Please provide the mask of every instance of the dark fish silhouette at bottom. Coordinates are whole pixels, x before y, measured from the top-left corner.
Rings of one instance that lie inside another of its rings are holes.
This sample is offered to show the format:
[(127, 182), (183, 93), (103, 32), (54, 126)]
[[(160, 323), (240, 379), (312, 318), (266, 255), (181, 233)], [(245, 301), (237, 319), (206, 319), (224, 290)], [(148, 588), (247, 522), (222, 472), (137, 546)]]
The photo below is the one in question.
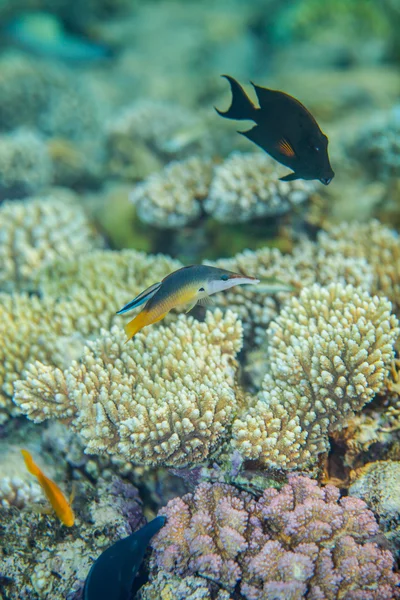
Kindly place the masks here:
[(227, 75), (223, 75), (230, 83), (232, 94), (232, 103), (228, 110), (224, 112), (216, 109), (217, 113), (223, 117), (236, 120), (253, 120), (257, 125), (245, 132), (238, 132), (259, 146), (273, 158), (294, 171), (280, 179), (284, 181), (291, 181), (297, 179), (318, 179), (325, 185), (329, 184), (334, 176), (329, 160), (327, 148), (328, 144), (328, 138), (321, 130), (313, 116), (298, 100), (283, 92), (260, 87), (252, 83), (258, 97), (259, 109), (254, 105), (238, 82), (233, 78)]
[(118, 541), (108, 548), (100, 555), (92, 566), (87, 577), (83, 594), (83, 600), (129, 600), (131, 593), (134, 579), (141, 565), (148, 545), (152, 537), (159, 531), (166, 521), (166, 517), (159, 516), (131, 535)]

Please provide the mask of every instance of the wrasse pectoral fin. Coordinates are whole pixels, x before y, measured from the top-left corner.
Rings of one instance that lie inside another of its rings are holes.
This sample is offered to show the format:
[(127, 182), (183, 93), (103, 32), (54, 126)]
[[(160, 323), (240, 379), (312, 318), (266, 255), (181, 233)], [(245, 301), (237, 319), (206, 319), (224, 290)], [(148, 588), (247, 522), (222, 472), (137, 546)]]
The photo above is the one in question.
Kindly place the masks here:
[(295, 152), (293, 148), (289, 142), (285, 139), (281, 139), (278, 143), (277, 147), (282, 154), (288, 157), (293, 157), (295, 156)]
[(155, 294), (159, 289), (161, 285), (161, 281), (152, 285), (142, 292), (136, 297), (117, 312), (116, 314), (123, 314), (130, 311), (146, 302), (155, 295)]
[(185, 314), (187, 314), (196, 306), (197, 302), (197, 300), (194, 300), (196, 301), (190, 303), (187, 308), (185, 312)]
[(204, 306), (209, 306), (215, 304), (215, 301), (210, 296), (206, 296), (200, 299), (199, 298), (198, 304)]

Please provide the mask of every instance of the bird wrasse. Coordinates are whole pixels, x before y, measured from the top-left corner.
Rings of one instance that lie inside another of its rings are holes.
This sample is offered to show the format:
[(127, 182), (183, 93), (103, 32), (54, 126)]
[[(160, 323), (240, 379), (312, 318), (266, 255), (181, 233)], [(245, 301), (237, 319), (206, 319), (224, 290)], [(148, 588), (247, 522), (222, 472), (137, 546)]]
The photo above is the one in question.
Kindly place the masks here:
[(321, 130), (314, 117), (303, 104), (293, 97), (283, 92), (261, 87), (252, 83), (259, 103), (259, 107), (255, 106), (239, 83), (233, 78), (227, 75), (223, 75), (231, 85), (232, 99), (231, 105), (226, 112), (215, 109), (220, 116), (235, 120), (253, 120), (256, 124), (251, 130), (238, 132), (260, 147), (274, 159), (287, 167), (291, 168), (293, 172), (281, 178), (284, 182), (299, 179), (313, 180), (318, 179), (325, 185), (329, 184), (334, 176), (334, 172), (330, 164), (328, 153), (328, 138)]
[(253, 277), (206, 265), (191, 265), (177, 270), (164, 278), (161, 282), (153, 284), (121, 309), (117, 314), (123, 314), (145, 303), (144, 309), (126, 325), (126, 332), (129, 340), (144, 327), (157, 322), (164, 318), (173, 308), (184, 305), (188, 305), (187, 313), (198, 303), (207, 303), (208, 297), (218, 292), (226, 290), (236, 285), (251, 284), (256, 284), (260, 281)]
[(159, 516), (134, 533), (118, 541), (104, 551), (97, 559), (92, 566), (86, 580), (83, 595), (83, 600), (128, 600), (131, 596), (133, 582), (142, 562), (150, 540), (161, 528), (165, 523), (167, 517)]
[(21, 450), (26, 466), (29, 472), (36, 477), (46, 496), (57, 516), (63, 524), (69, 527), (73, 527), (75, 519), (71, 505), (72, 501), (72, 495), (69, 502), (57, 484), (46, 476), (34, 461), (30, 453), (26, 450)]

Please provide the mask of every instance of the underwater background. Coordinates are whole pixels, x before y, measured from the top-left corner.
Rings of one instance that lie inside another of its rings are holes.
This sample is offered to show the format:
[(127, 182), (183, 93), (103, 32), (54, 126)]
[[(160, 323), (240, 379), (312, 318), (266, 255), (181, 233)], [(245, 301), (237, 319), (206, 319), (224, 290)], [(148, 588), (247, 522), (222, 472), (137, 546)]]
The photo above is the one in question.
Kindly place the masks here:
[[(387, 600), (400, 597), (400, 0), (0, 0), (0, 600), (201, 600)], [(253, 84), (289, 93), (304, 104), (329, 138), (329, 156), (335, 176), (328, 187), (316, 180), (280, 181), (289, 171), (236, 131), (247, 130), (246, 124), (222, 119), (213, 108), (226, 111), (232, 96), (222, 73), (236, 78), (255, 102)], [(126, 343), (126, 318), (115, 313), (140, 293), (182, 266), (205, 264), (260, 279), (260, 284), (217, 293), (211, 306), (179, 307)], [(109, 588), (84, 588), (90, 570), (111, 545), (129, 536), (128, 544), (117, 548), (108, 576)], [(158, 532), (151, 540), (143, 526), (159, 515)], [(29, 472), (20, 449), (30, 453), (40, 469)], [(64, 516), (73, 509), (73, 524)]]

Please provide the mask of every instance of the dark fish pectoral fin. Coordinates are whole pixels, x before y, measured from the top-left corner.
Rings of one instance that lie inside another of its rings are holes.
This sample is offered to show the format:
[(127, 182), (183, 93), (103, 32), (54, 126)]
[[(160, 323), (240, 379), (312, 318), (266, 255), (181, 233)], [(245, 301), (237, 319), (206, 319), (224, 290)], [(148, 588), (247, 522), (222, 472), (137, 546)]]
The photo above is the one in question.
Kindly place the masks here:
[(232, 95), (232, 101), (230, 106), (227, 111), (221, 111), (215, 107), (215, 109), (220, 116), (231, 119), (238, 120), (254, 120), (255, 107), (239, 83), (233, 78), (227, 75), (222, 75), (222, 77), (226, 78), (230, 84)]
[(296, 180), (301, 178), (300, 176), (293, 172), (294, 173), (289, 173), (289, 174), (285, 176), (280, 178), (281, 181), (291, 181)]

